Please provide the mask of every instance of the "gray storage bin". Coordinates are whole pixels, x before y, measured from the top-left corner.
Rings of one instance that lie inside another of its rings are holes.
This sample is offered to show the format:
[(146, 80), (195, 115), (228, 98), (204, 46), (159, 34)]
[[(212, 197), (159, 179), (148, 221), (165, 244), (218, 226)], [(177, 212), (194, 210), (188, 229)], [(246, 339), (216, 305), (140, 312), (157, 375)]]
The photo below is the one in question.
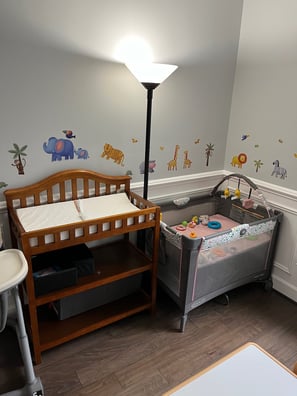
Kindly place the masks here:
[(53, 307), (59, 319), (63, 320), (81, 313), (101, 306), (113, 301), (114, 301), (133, 293), (141, 288), (142, 274), (140, 274), (108, 284), (77, 294), (63, 298), (53, 303)]

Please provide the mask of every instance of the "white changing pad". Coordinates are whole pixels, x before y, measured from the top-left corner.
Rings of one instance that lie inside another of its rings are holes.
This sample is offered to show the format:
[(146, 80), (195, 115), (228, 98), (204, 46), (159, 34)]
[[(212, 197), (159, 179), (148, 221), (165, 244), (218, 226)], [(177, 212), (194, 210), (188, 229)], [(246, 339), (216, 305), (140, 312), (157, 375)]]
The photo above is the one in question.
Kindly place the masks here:
[(134, 212), (140, 209), (132, 204), (126, 194), (127, 193), (117, 193), (117, 194), (81, 199), (74, 201), (59, 202), (55, 203), (17, 209), (16, 211), (20, 221), (26, 232), (79, 222), (103, 217)]

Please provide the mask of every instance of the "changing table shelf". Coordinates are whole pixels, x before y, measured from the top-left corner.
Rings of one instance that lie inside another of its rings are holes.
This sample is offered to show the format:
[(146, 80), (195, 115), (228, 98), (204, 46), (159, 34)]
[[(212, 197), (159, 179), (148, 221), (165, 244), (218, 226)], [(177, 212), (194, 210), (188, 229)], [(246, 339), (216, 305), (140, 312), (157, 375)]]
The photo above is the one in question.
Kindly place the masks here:
[(62, 321), (58, 321), (54, 319), (50, 319), (40, 320), (39, 324), (40, 340), (40, 350), (45, 351), (59, 345), (88, 333), (125, 318), (148, 309), (151, 307), (150, 297), (143, 292), (140, 291), (113, 302), (70, 318)]
[(40, 306), (62, 298), (86, 291), (115, 281), (129, 277), (148, 271), (152, 269), (152, 264), (151, 260), (127, 240), (121, 240), (91, 249), (95, 262), (95, 273), (87, 276), (79, 277), (77, 285), (58, 290), (36, 298), (36, 305)]

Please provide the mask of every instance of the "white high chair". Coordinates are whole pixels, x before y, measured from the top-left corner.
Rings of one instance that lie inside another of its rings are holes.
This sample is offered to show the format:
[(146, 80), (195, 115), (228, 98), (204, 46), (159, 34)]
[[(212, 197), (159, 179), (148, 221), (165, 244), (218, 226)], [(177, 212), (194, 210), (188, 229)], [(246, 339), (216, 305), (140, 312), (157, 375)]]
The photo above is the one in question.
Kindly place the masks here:
[[(23, 281), (27, 274), (28, 270), (28, 265), (24, 255), (19, 249), (8, 249), (6, 250), (0, 251), (0, 332), (4, 330), (6, 323), (14, 327), (16, 331), (19, 345), (24, 365), (26, 384), (21, 388), (3, 394), (0, 396), (40, 396), (44, 395), (43, 388), (40, 378), (36, 377), (34, 372), (29, 345), (28, 339), (25, 327), (21, 302), (18, 290), (18, 285)], [(9, 292), (12, 294), (16, 310), (16, 318), (8, 318), (8, 296)]]

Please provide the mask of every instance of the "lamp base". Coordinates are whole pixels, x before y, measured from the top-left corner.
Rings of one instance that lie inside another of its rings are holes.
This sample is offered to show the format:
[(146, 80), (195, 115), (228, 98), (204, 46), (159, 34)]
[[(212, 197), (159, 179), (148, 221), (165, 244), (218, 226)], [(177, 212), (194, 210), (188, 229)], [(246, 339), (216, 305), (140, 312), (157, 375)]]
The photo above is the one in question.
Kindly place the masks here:
[(155, 89), (156, 88), (160, 85), (159, 83), (145, 82), (141, 82), (141, 83), (146, 89), (151, 90)]

